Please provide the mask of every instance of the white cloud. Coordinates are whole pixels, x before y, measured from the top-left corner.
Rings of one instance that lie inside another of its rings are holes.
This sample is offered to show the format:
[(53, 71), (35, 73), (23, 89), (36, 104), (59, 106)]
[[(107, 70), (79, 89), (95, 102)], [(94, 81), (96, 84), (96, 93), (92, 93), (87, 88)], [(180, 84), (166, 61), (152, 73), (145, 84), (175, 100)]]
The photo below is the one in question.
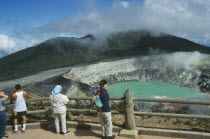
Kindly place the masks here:
[(129, 4), (129, 2), (123, 1), (125, 2), (121, 2), (123, 7), (126, 8), (128, 8)]
[(115, 8), (121, 7), (122, 8), (128, 8), (130, 2), (126, 1), (115, 1), (115, 2), (112, 7)]
[(209, 43), (210, 45), (209, 39), (210, 41), (210, 32), (208, 33), (203, 34), (202, 39), (202, 40), (204, 44), (208, 44)]
[(35, 45), (41, 42), (39, 41), (41, 40), (36, 40), (21, 38), (17, 39), (17, 38), (15, 39), (8, 36), (4, 34), (0, 34), (0, 58), (7, 55), (15, 52), (28, 47)]
[[(146, 29), (174, 34), (188, 34), (189, 38), (193, 40), (197, 39), (190, 36), (202, 36), (202, 34), (210, 32), (210, 8), (210, 1), (200, 0), (189, 0), (185, 1), (181, 0), (147, 0), (143, 3), (140, 3), (134, 0), (129, 2), (123, 1), (115, 1), (112, 7), (101, 12), (93, 11), (95, 12), (88, 12), (84, 14), (81, 14), (75, 17), (59, 21), (38, 28), (43, 31), (50, 32), (71, 32), (78, 34), (99, 33), (120, 31), (124, 30), (137, 29)], [(198, 38), (202, 42), (203, 38)], [(210, 42), (210, 39), (206, 40), (206, 41)]]
[[(68, 18), (62, 19), (31, 29), (30, 27), (26, 28), (25, 25), (22, 34), (18, 32), (15, 37), (13, 37), (16, 43), (17, 50), (30, 46), (34, 45), (45, 40), (55, 37), (62, 36), (80, 36), (88, 34), (96, 34), (96, 36), (101, 36), (105, 34), (119, 31), (130, 30), (138, 30), (142, 29), (160, 32), (168, 33), (189, 39), (198, 43), (210, 44), (210, 24), (210, 1), (202, 0), (145, 0), (144, 2), (140, 2), (137, 0), (125, 1), (119, 0), (115, 0), (113, 4), (110, 8), (105, 8), (100, 5), (97, 0), (91, 0), (89, 1), (83, 0), (84, 4), (86, 7), (85, 13), (81, 13), (73, 17), (71, 16)], [(8, 51), (4, 48), (7, 52), (13, 51), (8, 47)]]
[(10, 54), (18, 50), (18, 49), (15, 42), (10, 38), (7, 36), (3, 34), (0, 34), (0, 54), (3, 55)]

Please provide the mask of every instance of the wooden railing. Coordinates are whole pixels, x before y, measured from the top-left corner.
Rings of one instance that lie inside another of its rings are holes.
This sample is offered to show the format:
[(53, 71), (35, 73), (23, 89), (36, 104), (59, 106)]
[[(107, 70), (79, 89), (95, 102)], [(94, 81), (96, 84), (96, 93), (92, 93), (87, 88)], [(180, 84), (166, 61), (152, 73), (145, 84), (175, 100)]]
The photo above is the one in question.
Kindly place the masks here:
[[(177, 99), (163, 98), (159, 99), (155, 98), (134, 98), (134, 95), (132, 91), (130, 90), (126, 90), (125, 94), (124, 92), (124, 97), (111, 97), (110, 100), (116, 100), (119, 102), (123, 102), (124, 104), (124, 111), (111, 111), (113, 115), (114, 114), (125, 114), (126, 128), (128, 129), (132, 129), (136, 126), (135, 125), (134, 115), (149, 116), (161, 116), (166, 117), (185, 118), (193, 118), (206, 119), (210, 119), (210, 116), (202, 115), (181, 114), (165, 113), (144, 112), (142, 112), (134, 111), (134, 106), (133, 108), (134, 102), (134, 101), (149, 102), (154, 102), (169, 103), (188, 104), (206, 105), (210, 105), (210, 101), (200, 100), (195, 100)], [(96, 111), (95, 110), (87, 109), (69, 109), (66, 111), (70, 112), (87, 113), (85, 112), (92, 113), (96, 113)], [(38, 114), (45, 113), (51, 111), (51, 109), (44, 109), (46, 110), (41, 110), (29, 111), (26, 113), (31, 114)], [(92, 97), (69, 97), (70, 100), (92, 100)], [(43, 101), (47, 101), (50, 99), (47, 97), (43, 97), (45, 98), (37, 99), (33, 99), (26, 101), (29, 102)], [(7, 116), (11, 116), (11, 114), (7, 112)], [(7, 105), (10, 103), (6, 103)]]

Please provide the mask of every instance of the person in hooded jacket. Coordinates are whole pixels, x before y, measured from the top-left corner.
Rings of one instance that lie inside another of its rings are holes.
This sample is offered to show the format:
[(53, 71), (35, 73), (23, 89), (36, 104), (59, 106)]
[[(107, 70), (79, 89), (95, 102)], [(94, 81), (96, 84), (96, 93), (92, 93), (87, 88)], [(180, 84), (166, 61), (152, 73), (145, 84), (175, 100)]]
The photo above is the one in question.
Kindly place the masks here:
[(49, 100), (51, 104), (53, 113), (54, 115), (56, 131), (57, 134), (60, 134), (60, 126), (59, 122), (61, 122), (61, 124), (62, 134), (65, 135), (71, 132), (69, 131), (67, 131), (66, 126), (66, 109), (67, 111), (65, 104), (69, 103), (69, 100), (67, 96), (62, 94), (61, 93), (62, 88), (61, 85), (56, 85), (54, 89), (53, 88), (52, 93)]

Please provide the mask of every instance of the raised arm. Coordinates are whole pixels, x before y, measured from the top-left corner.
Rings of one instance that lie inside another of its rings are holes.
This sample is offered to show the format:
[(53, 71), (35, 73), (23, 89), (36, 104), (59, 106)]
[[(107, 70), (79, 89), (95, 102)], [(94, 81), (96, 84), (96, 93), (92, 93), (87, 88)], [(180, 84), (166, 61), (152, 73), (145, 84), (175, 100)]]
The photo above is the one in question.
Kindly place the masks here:
[(4, 98), (4, 100), (5, 102), (8, 98), (8, 96), (3, 93), (0, 93), (0, 96)]

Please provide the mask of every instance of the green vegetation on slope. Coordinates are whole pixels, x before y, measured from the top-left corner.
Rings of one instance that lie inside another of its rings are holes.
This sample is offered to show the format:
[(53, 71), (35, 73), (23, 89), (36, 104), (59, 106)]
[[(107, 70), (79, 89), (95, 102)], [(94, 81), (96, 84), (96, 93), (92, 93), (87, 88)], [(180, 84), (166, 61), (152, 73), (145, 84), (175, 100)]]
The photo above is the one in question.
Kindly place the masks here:
[[(97, 52), (96, 52), (89, 47), (87, 46), (83, 46), (73, 42), (66, 45), (68, 46), (64, 45), (54, 47), (54, 46), (50, 45), (47, 43), (42, 43), (34, 47), (28, 48), (8, 56), (1, 59), (0, 60), (0, 79), (8, 79), (15, 78), (32, 74), (45, 70), (64, 67), (69, 66), (74, 64), (78, 64), (86, 62), (89, 62), (97, 59)], [(65, 44), (65, 41), (61, 42)]]

